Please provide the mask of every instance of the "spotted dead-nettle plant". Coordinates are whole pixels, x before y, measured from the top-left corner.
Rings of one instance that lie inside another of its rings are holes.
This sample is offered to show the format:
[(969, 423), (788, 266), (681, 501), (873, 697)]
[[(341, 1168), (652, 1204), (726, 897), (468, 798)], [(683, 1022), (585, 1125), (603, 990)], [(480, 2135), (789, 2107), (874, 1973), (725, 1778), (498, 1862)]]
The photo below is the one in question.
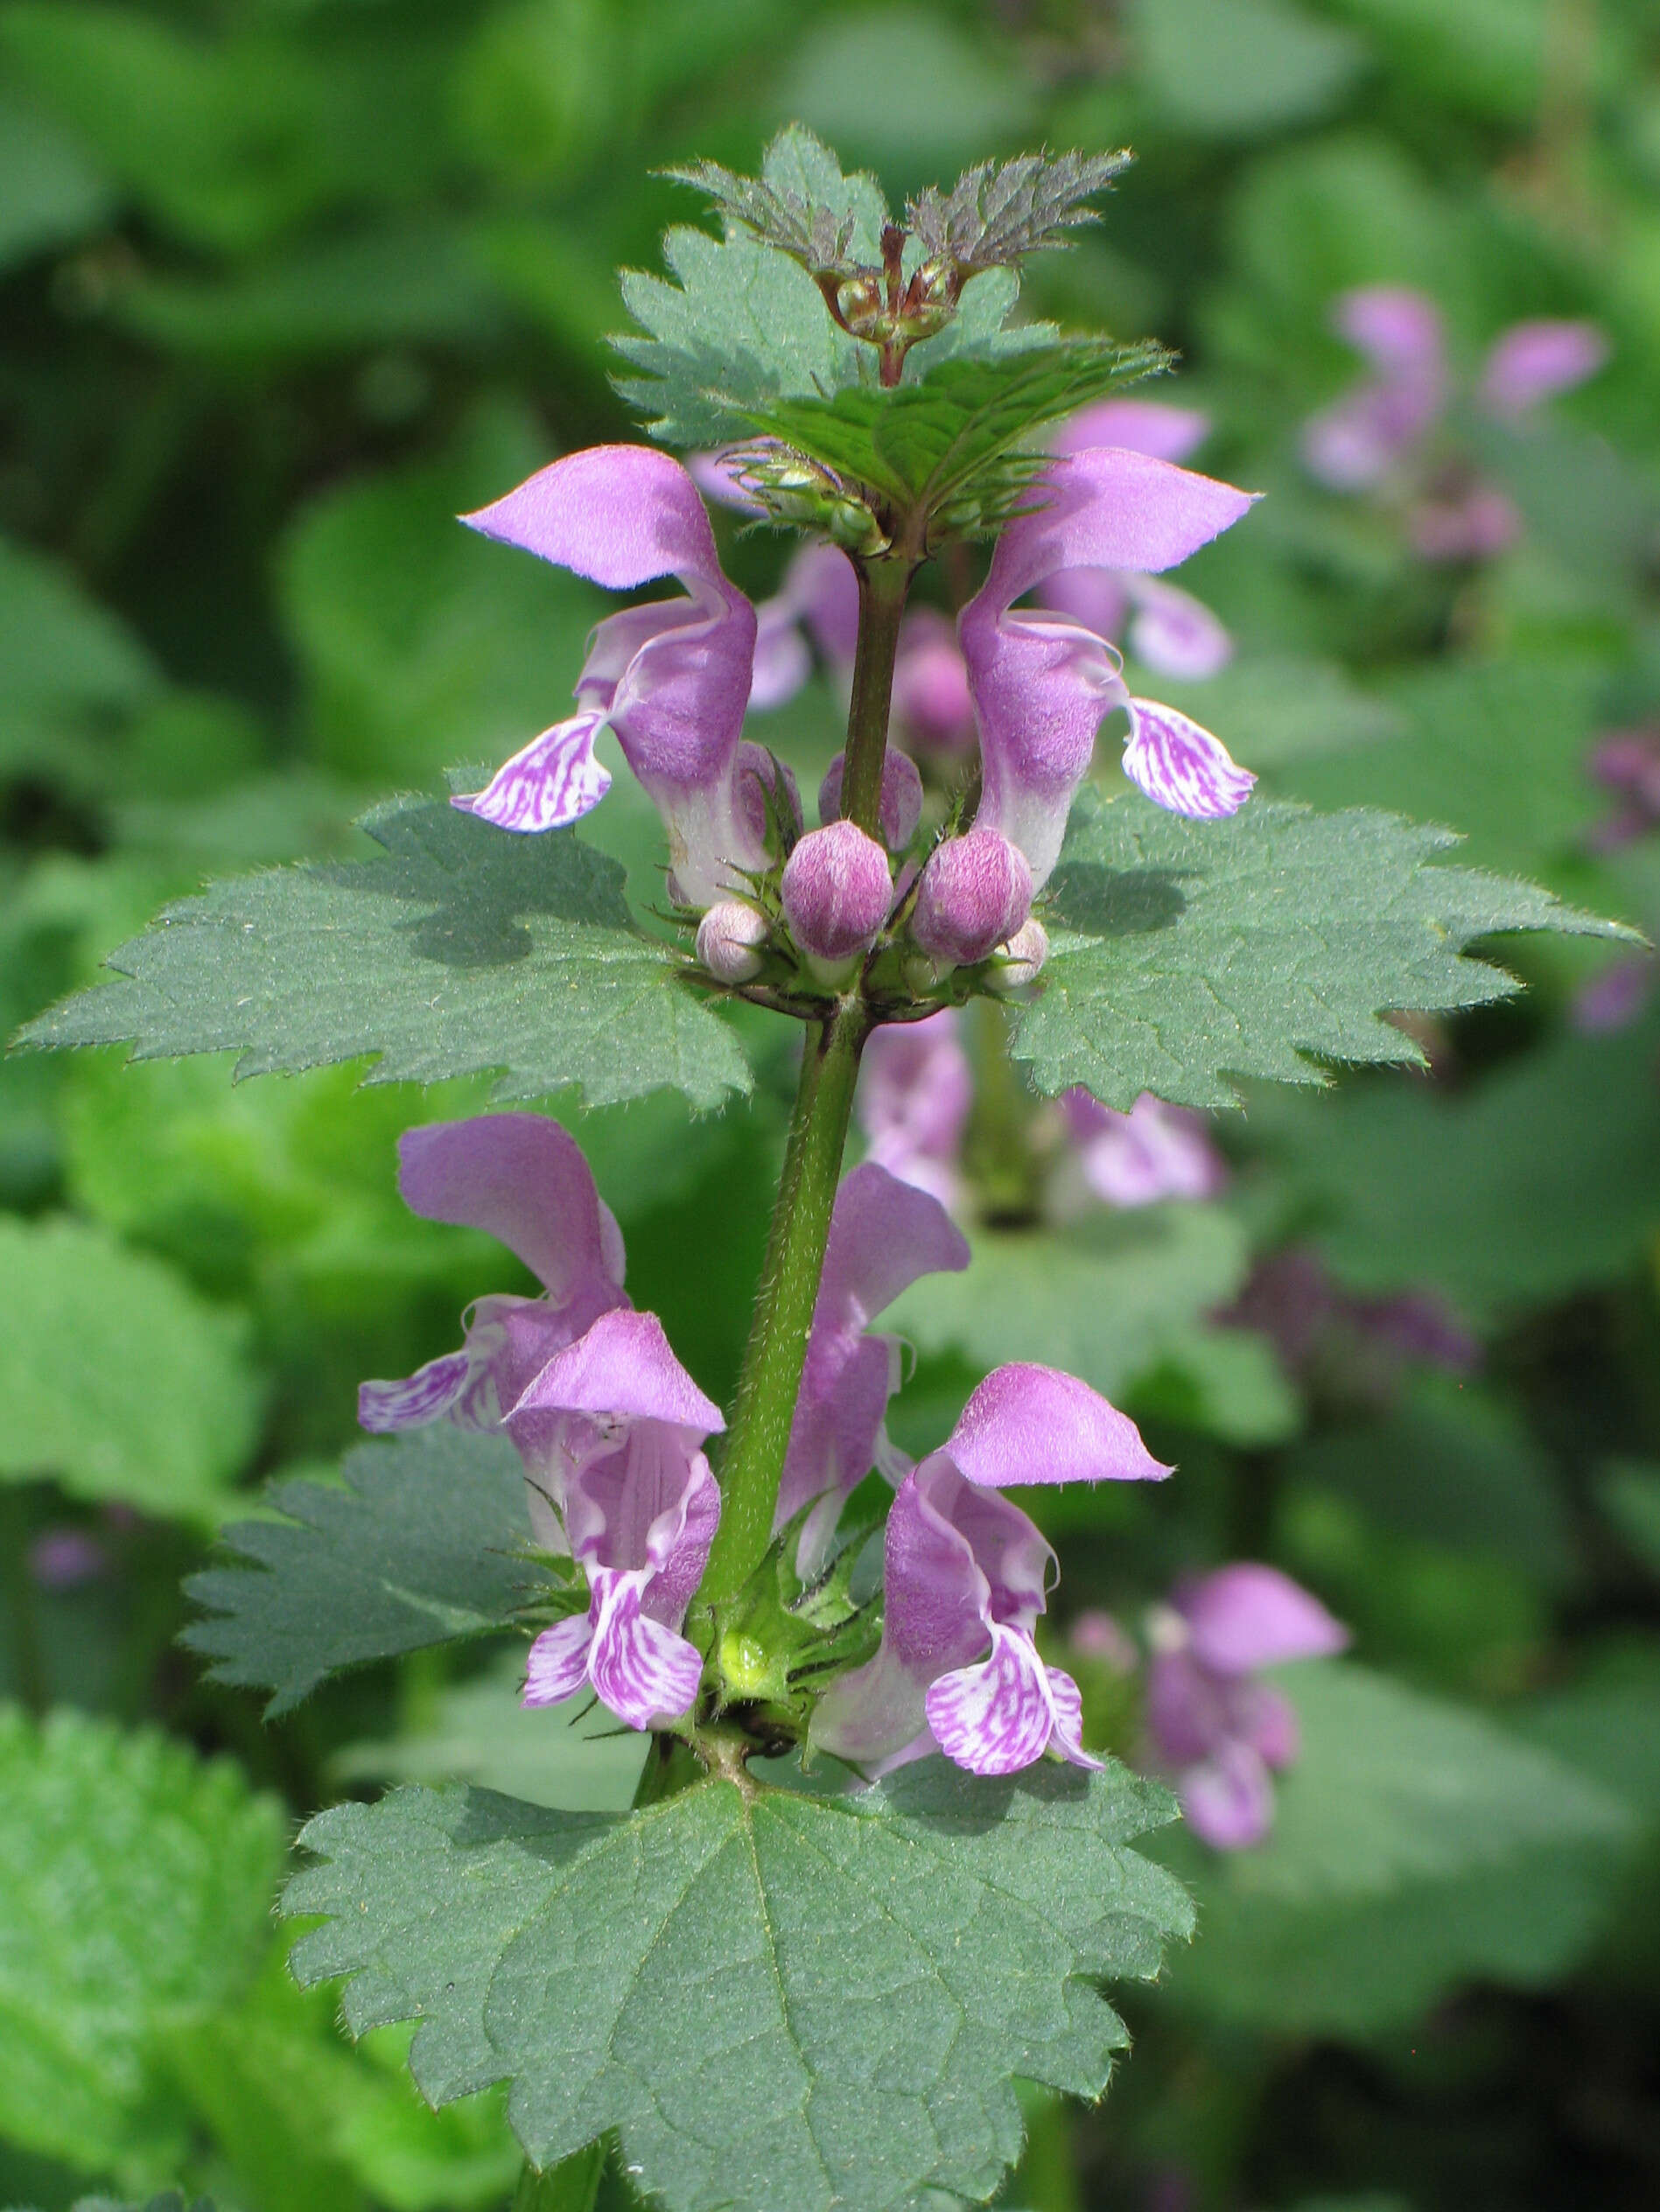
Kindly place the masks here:
[[(1097, 2097), (1127, 2037), (1101, 1984), (1152, 1974), (1193, 1918), (1180, 1886), (1128, 1844), (1178, 1813), (1176, 1796), (1106, 1755), (1044, 1628), (1059, 1564), (1014, 1491), (1170, 1477), (1126, 1415), (1055, 1364), (996, 1359), (916, 1465), (888, 1435), (905, 1351), (883, 1314), (923, 1278), (971, 1268), (959, 1147), (975, 1089), (954, 1030), (961, 1010), (990, 999), (1024, 1100), (1103, 1205), (1213, 1189), (1222, 1172), (1192, 1111), (1233, 1104), (1237, 1076), (1319, 1082), (1320, 1061), (1411, 1061), (1417, 1048), (1385, 1012), (1466, 1006), (1512, 987), (1463, 948), (1495, 930), (1596, 928), (1534, 889), (1437, 864), (1448, 835), (1359, 811), (1327, 818), (1265, 796), (1217, 732), (1130, 688), (1113, 634), (1173, 677), (1203, 677), (1232, 649), (1203, 601), (1165, 579), (1223, 530), (1250, 530), (1252, 494), (1181, 466), (1204, 421), (1127, 388), (1170, 368), (1166, 354), (1020, 318), (1019, 266), (1089, 221), (1125, 156), (1026, 155), (889, 210), (877, 185), (792, 128), (750, 178), (706, 163), (682, 175), (714, 201), (721, 230), (671, 229), (664, 275), (625, 274), (622, 395), (645, 421), (640, 438), (558, 457), (465, 522), (618, 595), (543, 730), (441, 795), (393, 801), (366, 817), (382, 857), (219, 884), (110, 956), (113, 980), (40, 1018), (25, 1040), (43, 1046), (130, 1040), (142, 1055), (237, 1048), (243, 1074), (372, 1056), (371, 1082), (497, 1072), (503, 1110), (407, 1131), (398, 1171), (411, 1210), (494, 1236), (541, 1285), (478, 1298), (452, 1348), (400, 1381), (367, 1380), (341, 1488), (289, 1484), (205, 1577), (191, 1640), (225, 1680), (270, 1686), (277, 1713), (336, 1670), (487, 1630), (523, 1639), (523, 1700), (641, 1736), (641, 1782), (627, 1812), (564, 1812), (456, 1785), (334, 1807), (310, 1824), (284, 1909), (316, 1921), (292, 1953), (302, 1980), (341, 1977), (352, 2028), (413, 2020), (412, 2073), (435, 2103), (505, 2080), (527, 2161), (522, 2205), (589, 2208), (604, 2170), (676, 2212), (860, 2212), (990, 2196), (1021, 2147), (1017, 2078)], [(768, 1017), (799, 1045), (795, 1100), (736, 1395), (717, 1404), (629, 1293), (624, 1241), (569, 1124), (576, 1112), (673, 1088), (699, 1113), (740, 1101)], [(1295, 1752), (1294, 1718), (1251, 1670), (1343, 1634), (1311, 1600), (1244, 1566), (1182, 1592), (1157, 1616), (1146, 1740), (1201, 1837), (1247, 1848), (1271, 1817), (1269, 1772)], [(661, 872), (636, 907), (587, 829), (623, 762), (661, 819)], [(765, 717), (819, 664), (846, 697), (845, 744), (832, 760), (785, 761), (764, 743)], [(782, 584), (758, 609), (723, 570), (722, 546), (741, 527), (783, 535)], [(863, 1163), (843, 1172), (861, 1060), (872, 1040)]]

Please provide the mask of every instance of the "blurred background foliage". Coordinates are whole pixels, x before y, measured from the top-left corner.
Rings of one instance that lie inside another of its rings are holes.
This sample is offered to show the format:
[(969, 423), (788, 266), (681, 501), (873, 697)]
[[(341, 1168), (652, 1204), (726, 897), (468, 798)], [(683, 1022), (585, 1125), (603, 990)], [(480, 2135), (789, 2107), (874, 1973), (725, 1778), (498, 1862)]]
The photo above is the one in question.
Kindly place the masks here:
[[(1102, 226), (1030, 271), (1028, 308), (1181, 350), (1169, 396), (1210, 416), (1201, 465), (1271, 496), (1182, 574), (1234, 633), (1232, 666), (1180, 695), (1275, 791), (1329, 808), (1367, 800), (1467, 832), (1467, 853), (1652, 930), (1660, 925), (1660, 9), (1635, 0), (0, 0), (0, 1005), (8, 1028), (95, 971), (102, 954), (204, 876), (354, 847), (359, 803), (507, 753), (559, 710), (599, 596), (453, 524), (559, 450), (634, 433), (609, 385), (617, 264), (655, 267), (660, 230), (699, 211), (651, 170), (704, 155), (749, 168), (778, 124), (800, 116), (900, 193), (1025, 145), (1138, 150)], [(1660, 2178), (1660, 997), (1648, 956), (1568, 942), (1502, 948), (1533, 987), (1516, 1004), (1420, 1032), (1428, 1073), (1344, 1081), (1334, 1096), (1258, 1092), (1215, 1133), (1232, 1169), (1222, 1195), (1040, 1228), (986, 1189), (970, 1284), (914, 1293), (901, 1318), (918, 1356), (893, 1431), (924, 1447), (999, 1357), (1050, 1357), (1115, 1393), (1181, 1475), (1156, 1497), (1053, 1497), (1068, 1612), (1110, 1606), (1131, 1626), (1179, 1573), (1247, 1555), (1285, 1566), (1355, 1628), (1355, 1656), (1296, 1670), (1304, 1746), (1268, 1844), (1223, 1860), (1180, 1837), (1167, 1850), (1201, 1899), (1201, 1940), (1134, 2008), (1138, 2053), (1098, 2113), (1031, 2103), (1031, 2151), (1008, 2195), (1031, 2212), (1443, 2212), (1655, 2202)], [(356, 1089), (353, 1071), (232, 1088), (228, 1066), (87, 1056), (0, 1066), (0, 2199), (43, 2208), (185, 2182), (247, 2212), (434, 2212), (504, 2202), (518, 2162), (497, 2098), (426, 2113), (388, 2034), (354, 2048), (286, 1980), (268, 1913), (294, 1819), (387, 1778), (464, 1774), (554, 1802), (617, 1802), (630, 1754), (515, 1708), (514, 1651), (421, 1657), (333, 1686), (274, 1730), (179, 1652), (179, 1581), (265, 1474), (329, 1466), (352, 1440), (354, 1384), (445, 1349), (467, 1298), (509, 1284), (493, 1246), (408, 1217), (392, 1186), (398, 1130), (480, 1105), (483, 1088)], [(1490, 559), (1425, 563), (1387, 503), (1324, 491), (1299, 466), (1299, 428), (1356, 374), (1329, 320), (1336, 294), (1382, 282), (1432, 294), (1460, 374), (1518, 318), (1590, 317), (1610, 346), (1601, 374), (1519, 430), (1455, 406), (1450, 433), (1525, 527)], [(663, 1096), (584, 1124), (599, 1182), (628, 1236), (631, 1289), (717, 1396), (735, 1376), (788, 1082), (783, 1040), (753, 1107), (698, 1124)], [(762, 733), (809, 771), (834, 747), (837, 702), (823, 676)], [(620, 782), (592, 827), (653, 896), (650, 844)], [(1131, 1688), (1077, 1652), (1097, 1735), (1135, 1747)], [(774, 589), (788, 549), (721, 522), (725, 557), (746, 589)], [(1593, 766), (1614, 732), (1656, 766), (1614, 795)], [(996, 1151), (995, 1037), (984, 1034), (974, 1166)]]

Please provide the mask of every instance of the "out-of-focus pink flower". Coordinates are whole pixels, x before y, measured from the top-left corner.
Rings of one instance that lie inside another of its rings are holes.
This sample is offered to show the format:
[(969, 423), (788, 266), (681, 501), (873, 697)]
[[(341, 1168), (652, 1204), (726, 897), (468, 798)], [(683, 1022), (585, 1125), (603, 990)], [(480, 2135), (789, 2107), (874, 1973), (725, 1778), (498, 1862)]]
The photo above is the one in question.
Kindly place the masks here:
[(1591, 777), (1617, 796), (1617, 809), (1592, 830), (1589, 841), (1593, 850), (1614, 851), (1660, 825), (1660, 728), (1642, 727), (1612, 732), (1599, 740), (1587, 762)]
[(855, 1111), (866, 1139), (868, 1157), (900, 1180), (926, 1191), (949, 1208), (959, 1195), (958, 1156), (974, 1097), (971, 1068), (957, 1034), (957, 1014), (949, 1007), (919, 1023), (886, 1025), (876, 1031), (865, 1048)]
[[(1310, 474), (1337, 492), (1366, 492), (1393, 481), (1409, 494), (1405, 514), (1410, 540), (1421, 559), (1440, 563), (1480, 561), (1507, 550), (1522, 535), (1521, 517), (1503, 493), (1454, 468), (1454, 488), (1446, 489), (1429, 455), (1431, 435), (1445, 416), (1453, 389), (1439, 310), (1427, 295), (1405, 287), (1380, 284), (1345, 292), (1333, 304), (1333, 326), (1367, 360), (1371, 373), (1305, 424), (1301, 455)], [(1576, 387), (1600, 368), (1609, 351), (1604, 333), (1592, 322), (1542, 319), (1517, 323), (1501, 333), (1488, 352), (1474, 392), (1476, 405), (1518, 427), (1546, 400)]]
[(1172, 1775), (1188, 1824), (1201, 1838), (1221, 1851), (1246, 1848), (1264, 1839), (1272, 1821), (1272, 1773), (1294, 1762), (1300, 1741), (1295, 1712), (1280, 1692), (1254, 1678), (1258, 1670), (1296, 1659), (1327, 1656), (1346, 1648), (1348, 1633), (1316, 1600), (1275, 1568), (1242, 1561), (1180, 1586), (1153, 1620), (1154, 1647), (1146, 1686), (1146, 1724), (1153, 1763)]
[(109, 1571), (109, 1554), (94, 1534), (83, 1529), (64, 1526), (43, 1530), (31, 1543), (26, 1558), (30, 1576), (41, 1589), (54, 1592), (67, 1592), (103, 1578)]
[(1611, 1033), (1626, 1028), (1639, 1018), (1653, 992), (1656, 979), (1655, 957), (1646, 954), (1619, 959), (1579, 989), (1572, 1002), (1569, 1017), (1572, 1027), (1586, 1035)]
[(1169, 1198), (1203, 1199), (1215, 1194), (1226, 1181), (1226, 1167), (1207, 1136), (1203, 1116), (1144, 1093), (1127, 1114), (1107, 1108), (1080, 1086), (1063, 1093), (1060, 1104), (1087, 1186), (1096, 1196), (1118, 1208), (1136, 1208)]
[(1068, 1629), (1068, 1643), (1078, 1656), (1105, 1667), (1115, 1673), (1127, 1675), (1136, 1671), (1140, 1659), (1135, 1642), (1110, 1613), (1094, 1607), (1085, 1609), (1074, 1617)]
[(1267, 1334), (1288, 1374), (1305, 1385), (1328, 1379), (1369, 1397), (1387, 1396), (1402, 1362), (1422, 1362), (1460, 1376), (1474, 1372), (1481, 1361), (1481, 1345), (1439, 1297), (1422, 1290), (1370, 1298), (1342, 1290), (1315, 1251), (1294, 1246), (1258, 1261), (1239, 1297), (1220, 1319)]

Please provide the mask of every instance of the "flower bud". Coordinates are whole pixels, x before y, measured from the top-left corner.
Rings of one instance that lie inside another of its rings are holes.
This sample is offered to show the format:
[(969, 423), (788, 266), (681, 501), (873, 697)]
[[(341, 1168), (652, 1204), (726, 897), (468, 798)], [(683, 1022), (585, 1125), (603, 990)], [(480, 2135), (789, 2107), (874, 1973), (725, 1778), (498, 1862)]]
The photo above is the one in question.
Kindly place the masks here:
[[(919, 771), (908, 756), (889, 746), (884, 760), (878, 828), (881, 840), (892, 853), (900, 854), (908, 846), (920, 820), (922, 803), (922, 787)], [(841, 819), (844, 754), (838, 752), (831, 762), (819, 789), (818, 800), (820, 820), (826, 824)]]
[(767, 940), (768, 929), (765, 917), (753, 906), (736, 900), (720, 901), (705, 912), (697, 928), (695, 955), (704, 969), (718, 981), (732, 985), (751, 982), (761, 970), (760, 951)]
[(1035, 981), (1048, 956), (1049, 942), (1045, 927), (1034, 918), (1029, 918), (1006, 942), (1005, 960), (999, 963), (989, 979), (993, 988), (1000, 992), (1015, 990)]
[(937, 846), (923, 870), (911, 924), (912, 934), (921, 949), (942, 962), (969, 966), (983, 960), (1020, 929), (1029, 913), (1033, 890), (1031, 871), (1022, 853), (996, 830), (976, 829)]
[(837, 822), (804, 836), (795, 847), (781, 875), (781, 893), (783, 910), (796, 944), (808, 955), (830, 962), (847, 960), (869, 949), (886, 920), (893, 898), (888, 860), (880, 844), (849, 822)]
[(737, 760), (737, 786), (743, 822), (753, 840), (775, 859), (800, 836), (803, 819), (796, 779), (792, 769), (764, 746), (746, 739), (739, 746)]

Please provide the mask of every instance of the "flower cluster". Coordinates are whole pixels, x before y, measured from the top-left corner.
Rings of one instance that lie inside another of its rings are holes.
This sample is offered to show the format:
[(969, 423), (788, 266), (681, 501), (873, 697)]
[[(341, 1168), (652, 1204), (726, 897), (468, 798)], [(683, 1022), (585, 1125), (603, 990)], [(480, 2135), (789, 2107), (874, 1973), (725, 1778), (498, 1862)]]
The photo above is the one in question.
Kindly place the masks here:
[[(960, 1156), (973, 1102), (973, 1071), (959, 1035), (957, 1012), (948, 1007), (921, 1022), (879, 1029), (866, 1048), (856, 1110), (865, 1138), (868, 1155), (900, 1178), (955, 1206), (960, 1195)], [(1065, 1148), (1066, 1170), (1051, 1183), (1051, 1205), (1063, 1214), (1076, 1203), (1073, 1186), (1081, 1186), (1084, 1196), (1119, 1208), (1135, 1208), (1169, 1199), (1213, 1197), (1225, 1183), (1226, 1172), (1199, 1115), (1144, 1093), (1127, 1113), (1107, 1108), (1080, 1086), (1060, 1097), (1052, 1123)]]
[[(1348, 290), (1333, 305), (1333, 326), (1369, 363), (1369, 374), (1304, 424), (1302, 458), (1310, 473), (1335, 491), (1357, 492), (1391, 488), (1404, 500), (1408, 535), (1419, 557), (1431, 562), (1477, 561), (1506, 550), (1521, 535), (1521, 520), (1510, 500), (1453, 450), (1434, 444), (1454, 395), (1440, 313), (1429, 296), (1407, 287), (1380, 285)], [(1588, 380), (1607, 359), (1607, 340), (1594, 324), (1542, 318), (1517, 323), (1501, 333), (1488, 354), (1471, 396), (1477, 411), (1512, 426), (1522, 426), (1545, 401)]]
[[(914, 761), (897, 748), (886, 754), (876, 836), (842, 818), (840, 755), (819, 792), (820, 827), (805, 830), (795, 780), (765, 748), (742, 737), (746, 710), (786, 698), (809, 667), (806, 631), (831, 661), (849, 661), (857, 628), (857, 579), (845, 553), (826, 543), (803, 549), (778, 596), (758, 611), (723, 575), (697, 479), (665, 453), (632, 446), (598, 447), (555, 463), (467, 522), (616, 591), (676, 577), (683, 595), (626, 608), (597, 626), (576, 687), (577, 713), (539, 735), (459, 806), (515, 832), (540, 832), (575, 822), (601, 800), (610, 781), (594, 744), (607, 725), (662, 816), (669, 841), (670, 894), (702, 916), (697, 955), (710, 975), (737, 987), (761, 975), (771, 947), (798, 960), (818, 987), (840, 988), (884, 933), (895, 928), (936, 975), (997, 959), (1004, 984), (1036, 976), (1047, 941), (1030, 911), (1056, 863), (1074, 794), (1089, 769), (1098, 725), (1116, 710), (1127, 718), (1124, 771), (1159, 805), (1201, 820), (1234, 812), (1252, 787), (1218, 739), (1176, 710), (1129, 693), (1110, 633), (1124, 626), (1142, 656), (1178, 674), (1211, 672), (1230, 650), (1225, 633), (1201, 604), (1157, 579), (1243, 515), (1250, 496), (1175, 465), (1205, 426), (1187, 410), (1117, 402), (1084, 413), (1064, 430), (1032, 506), (1002, 531), (982, 589), (963, 611), (952, 641), (936, 616), (913, 633), (913, 660), (896, 672), (902, 710), (943, 730), (969, 710), (977, 731), (982, 787), (972, 825), (914, 857), (922, 793)], [(735, 480), (716, 462), (698, 471), (718, 496), (732, 499)]]
[[(539, 1297), (492, 1295), (469, 1309), (461, 1347), (402, 1381), (364, 1383), (359, 1419), (377, 1432), (444, 1420), (510, 1437), (525, 1467), (532, 1530), (539, 1546), (584, 1570), (589, 1603), (543, 1630), (530, 1647), (524, 1703), (548, 1705), (587, 1687), (620, 1719), (641, 1730), (683, 1720), (699, 1700), (704, 1657), (680, 1632), (720, 1519), (720, 1495), (703, 1447), (724, 1418), (676, 1360), (656, 1317), (634, 1310), (623, 1287), (623, 1242), (575, 1142), (540, 1115), (503, 1113), (409, 1130), (400, 1143), (400, 1189), (412, 1209), (428, 1218), (485, 1228), (522, 1258), (544, 1284)], [(898, 1345), (869, 1324), (921, 1274), (966, 1266), (969, 1248), (936, 1200), (866, 1161), (839, 1188), (777, 1506), (775, 1533), (795, 1530), (795, 1570), (804, 1582), (823, 1572), (846, 1496), (874, 1466), (899, 1487), (886, 1526), (883, 1639), (874, 1659), (836, 1680), (814, 1712), (811, 1740), (872, 1774), (936, 1746), (976, 1773), (1008, 1773), (1054, 1748), (1083, 1764), (1076, 1686), (1038, 1660), (1032, 1634), (1054, 1572), (1054, 1554), (1029, 1518), (998, 1492), (1025, 1483), (1163, 1477), (1131, 1422), (1081, 1382), (1041, 1366), (1006, 1365), (980, 1384), (946, 1445), (914, 1468), (886, 1442), (883, 1419), (898, 1376)]]

